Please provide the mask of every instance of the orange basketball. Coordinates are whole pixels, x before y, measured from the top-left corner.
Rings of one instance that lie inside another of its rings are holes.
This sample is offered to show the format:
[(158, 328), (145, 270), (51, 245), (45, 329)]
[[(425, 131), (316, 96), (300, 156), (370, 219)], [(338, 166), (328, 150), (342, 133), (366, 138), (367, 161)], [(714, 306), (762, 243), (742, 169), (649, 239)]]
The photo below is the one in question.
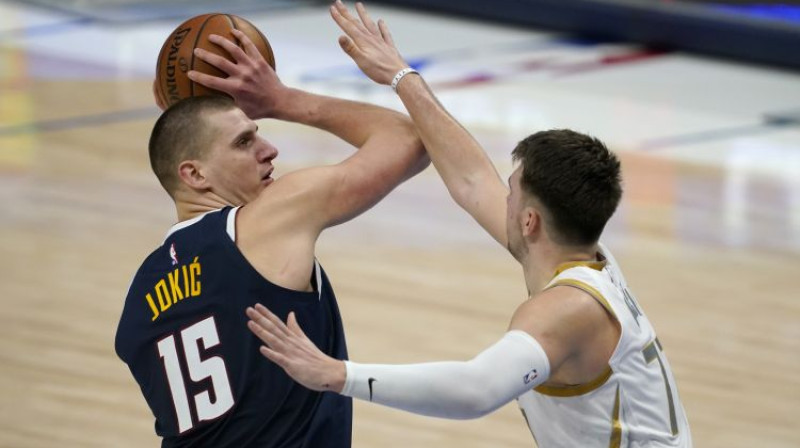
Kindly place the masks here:
[(194, 56), (193, 52), (194, 48), (201, 48), (229, 59), (232, 57), (226, 51), (208, 40), (209, 34), (216, 34), (237, 42), (231, 31), (237, 29), (245, 33), (254, 44), (266, 61), (275, 69), (274, 55), (269, 43), (263, 34), (248, 21), (238, 16), (227, 14), (204, 14), (189, 19), (180, 25), (171, 33), (162, 46), (157, 62), (155, 91), (164, 105), (169, 106), (184, 98), (222, 93), (191, 81), (186, 75), (190, 69), (215, 76), (226, 77), (225, 73)]

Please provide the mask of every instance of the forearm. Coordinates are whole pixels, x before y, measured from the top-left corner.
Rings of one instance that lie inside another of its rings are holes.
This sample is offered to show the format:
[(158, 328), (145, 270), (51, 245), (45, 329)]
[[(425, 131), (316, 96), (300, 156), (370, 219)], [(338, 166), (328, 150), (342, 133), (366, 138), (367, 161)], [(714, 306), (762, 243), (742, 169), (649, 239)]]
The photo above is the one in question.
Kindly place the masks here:
[(411, 139), (416, 138), (413, 124), (407, 116), (395, 111), (374, 105), (316, 94), (297, 89), (288, 89), (281, 97), (280, 102), (275, 108), (275, 118), (287, 121), (299, 123), (317, 128), (336, 135), (359, 149), (371, 138), (390, 137), (407, 138)]
[(347, 376), (342, 394), (423, 415), (457, 419), (476, 418), (489, 413), (546, 380), (549, 375), (549, 364), (546, 354), (537, 341), (525, 332), (513, 331), (508, 333), (498, 342), (468, 362), (445, 362), (405, 365), (371, 365), (346, 362)]
[(398, 85), (397, 92), (411, 116), (422, 141), (433, 163), (455, 200), (469, 211), (467, 202), (473, 190), (480, 188), (490, 182), (501, 182), (495, 168), (483, 149), (467, 130), (456, 121), (438, 101), (423, 78), (417, 75), (406, 75)]

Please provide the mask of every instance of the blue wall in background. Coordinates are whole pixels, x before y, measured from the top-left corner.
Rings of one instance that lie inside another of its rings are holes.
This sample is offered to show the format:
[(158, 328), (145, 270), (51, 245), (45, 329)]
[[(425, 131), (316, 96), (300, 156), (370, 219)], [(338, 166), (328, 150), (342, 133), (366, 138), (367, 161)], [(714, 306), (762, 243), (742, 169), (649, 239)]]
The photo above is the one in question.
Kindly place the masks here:
[(748, 1), (689, 2), (648, 0), (371, 0), (377, 2), (495, 21), (516, 25), (571, 32), (600, 38), (630, 40), (650, 45), (688, 50), (701, 53), (800, 70), (800, 6), (786, 2)]

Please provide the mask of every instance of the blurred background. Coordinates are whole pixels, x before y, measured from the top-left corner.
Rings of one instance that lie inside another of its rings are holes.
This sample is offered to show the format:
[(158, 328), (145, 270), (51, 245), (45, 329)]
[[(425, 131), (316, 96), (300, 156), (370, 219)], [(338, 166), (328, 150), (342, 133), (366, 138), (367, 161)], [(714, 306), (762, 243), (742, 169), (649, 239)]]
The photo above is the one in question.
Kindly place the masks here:
[[(800, 6), (789, 2), (612, 0), (368, 1), (372, 17), (386, 20), (403, 55), (427, 79), (443, 103), (482, 143), (504, 178), (511, 173), (510, 150), (524, 137), (541, 129), (570, 128), (602, 138), (623, 159), (624, 201), (606, 231), (604, 241), (614, 252), (670, 358), (697, 447), (800, 447), (795, 421), (800, 412), (800, 54)], [(366, 80), (337, 44), (338, 29), (328, 15), (327, 2), (294, 0), (151, 0), (0, 0), (0, 447), (157, 447), (152, 417), (133, 378), (113, 350), (114, 333), (130, 279), (144, 257), (158, 245), (176, 218), (173, 205), (150, 171), (146, 148), (150, 130), (159, 113), (150, 94), (156, 58), (165, 37), (182, 21), (196, 14), (219, 11), (243, 16), (260, 28), (273, 45), (279, 77), (289, 86), (403, 109), (391, 90)], [(526, 293), (519, 266), (452, 202), (433, 168), (406, 183), (362, 217), (323, 233), (317, 254), (330, 276), (340, 302), (352, 359), (368, 362), (412, 362), (469, 358), (499, 338)], [(461, 422), (425, 418), (357, 402), (354, 419), (354, 447), (529, 447), (535, 444), (514, 402), (480, 420)], [(313, 129), (267, 120), (260, 124), (261, 134), (280, 149), (275, 172), (343, 160), (351, 151), (344, 143)]]

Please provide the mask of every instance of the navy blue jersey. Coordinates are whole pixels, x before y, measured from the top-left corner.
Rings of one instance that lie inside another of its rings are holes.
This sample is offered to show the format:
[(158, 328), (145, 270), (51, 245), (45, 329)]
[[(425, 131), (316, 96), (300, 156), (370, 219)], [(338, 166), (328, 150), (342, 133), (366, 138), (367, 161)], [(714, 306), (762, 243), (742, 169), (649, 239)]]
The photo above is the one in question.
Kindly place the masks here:
[(230, 208), (225, 208), (175, 226), (162, 245), (145, 260), (133, 279), (117, 330), (115, 346), (118, 355), (129, 367), (155, 417), (155, 431), (163, 438), (162, 447), (349, 447), (351, 443), (352, 399), (328, 392), (313, 392), (290, 379), (281, 368), (262, 356), (259, 351), (260, 341), (246, 328), (245, 308), (260, 302), (284, 320), (292, 310), (306, 334), (326, 354), (339, 359), (347, 359), (347, 352), (340, 315), (330, 283), (317, 263), (312, 278), (315, 292), (298, 292), (272, 284), (257, 272), (242, 255), (226, 230)]

